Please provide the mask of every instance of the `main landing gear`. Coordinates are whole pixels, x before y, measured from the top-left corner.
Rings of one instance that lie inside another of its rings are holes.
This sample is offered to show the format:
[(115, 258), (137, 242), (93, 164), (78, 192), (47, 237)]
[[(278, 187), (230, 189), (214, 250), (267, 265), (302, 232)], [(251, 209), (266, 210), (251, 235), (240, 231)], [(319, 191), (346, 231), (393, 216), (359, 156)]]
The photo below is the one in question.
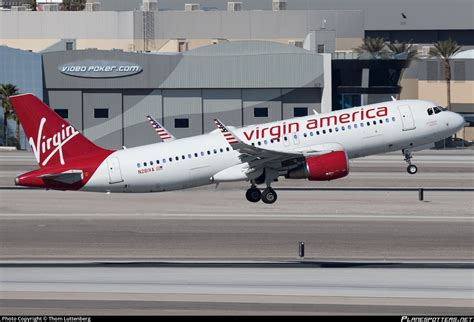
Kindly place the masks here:
[(246, 195), (247, 200), (255, 203), (261, 200), (267, 204), (273, 204), (277, 199), (277, 195), (274, 189), (271, 188), (271, 183), (278, 178), (279, 173), (275, 170), (266, 168), (265, 171), (265, 182), (267, 186), (261, 193), (255, 184), (255, 180), (252, 180), (252, 186), (247, 190)]
[(404, 159), (407, 164), (408, 164), (407, 168), (407, 172), (412, 175), (417, 173), (418, 170), (416, 165), (412, 164), (411, 162), (412, 156), (410, 151), (408, 150), (402, 150), (402, 152), (404, 155), (405, 159)]
[(247, 190), (246, 195), (247, 200), (251, 202), (255, 203), (261, 200), (265, 203), (268, 204), (273, 204), (277, 199), (277, 195), (275, 191), (275, 190), (270, 187), (268, 187), (261, 192), (255, 185), (251, 185), (253, 186)]

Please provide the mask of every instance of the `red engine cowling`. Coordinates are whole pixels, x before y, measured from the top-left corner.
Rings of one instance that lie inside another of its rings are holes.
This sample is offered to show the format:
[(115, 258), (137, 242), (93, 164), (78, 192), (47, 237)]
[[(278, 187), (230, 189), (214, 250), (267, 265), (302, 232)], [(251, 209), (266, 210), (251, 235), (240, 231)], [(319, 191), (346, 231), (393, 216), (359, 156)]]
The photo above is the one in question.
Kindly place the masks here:
[(348, 160), (345, 151), (336, 151), (322, 155), (310, 157), (306, 159), (306, 164), (301, 168), (290, 171), (286, 176), (288, 178), (293, 178), (297, 179), (302, 178), (306, 178), (311, 181), (328, 181), (344, 177), (349, 174)]

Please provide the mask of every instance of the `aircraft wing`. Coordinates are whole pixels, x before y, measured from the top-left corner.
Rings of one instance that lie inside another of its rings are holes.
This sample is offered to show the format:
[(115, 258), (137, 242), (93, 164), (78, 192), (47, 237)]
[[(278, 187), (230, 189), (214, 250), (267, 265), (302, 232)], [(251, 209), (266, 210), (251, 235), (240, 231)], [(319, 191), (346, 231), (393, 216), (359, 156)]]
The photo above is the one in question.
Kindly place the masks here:
[(249, 164), (249, 172), (251, 172), (267, 167), (279, 170), (289, 170), (296, 167), (305, 162), (306, 157), (324, 154), (336, 151), (344, 150), (342, 146), (336, 143), (332, 144), (321, 144), (298, 150), (287, 152), (265, 149), (244, 143), (227, 127), (219, 120), (215, 118), (214, 122), (232, 148), (240, 153), (240, 158), (243, 163), (246, 162)]
[(59, 173), (45, 174), (39, 177), (48, 180), (59, 182), (67, 184), (72, 184), (81, 181), (83, 178), (83, 174), (82, 170), (71, 170)]
[(164, 142), (171, 141), (175, 140), (176, 138), (171, 134), (155, 119), (152, 116), (148, 115), (147, 114), (147, 118), (150, 123), (153, 127), (157, 133)]

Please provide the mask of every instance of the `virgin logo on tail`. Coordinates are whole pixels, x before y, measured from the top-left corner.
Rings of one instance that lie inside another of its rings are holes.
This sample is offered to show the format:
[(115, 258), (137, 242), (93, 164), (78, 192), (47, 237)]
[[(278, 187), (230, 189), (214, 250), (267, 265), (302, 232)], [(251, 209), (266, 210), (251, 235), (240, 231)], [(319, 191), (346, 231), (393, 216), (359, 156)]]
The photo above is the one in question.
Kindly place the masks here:
[(76, 130), (70, 125), (63, 124), (61, 130), (50, 137), (43, 136), (43, 129), (47, 119), (43, 117), (40, 122), (37, 137), (36, 144), (32, 136), (29, 139), (29, 143), (33, 150), (35, 156), (38, 163), (43, 159), (41, 165), (45, 166), (55, 154), (59, 153), (59, 156), (61, 165), (64, 165), (63, 146), (74, 137), (80, 133)]

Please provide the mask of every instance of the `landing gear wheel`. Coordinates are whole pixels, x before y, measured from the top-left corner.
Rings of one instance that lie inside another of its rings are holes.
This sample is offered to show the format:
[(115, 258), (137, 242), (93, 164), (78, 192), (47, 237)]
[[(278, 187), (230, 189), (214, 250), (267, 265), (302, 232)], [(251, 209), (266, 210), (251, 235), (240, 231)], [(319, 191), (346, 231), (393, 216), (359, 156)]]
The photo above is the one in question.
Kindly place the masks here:
[(407, 167), (407, 171), (408, 173), (413, 175), (413, 174), (417, 173), (417, 169), (418, 170), (416, 165), (411, 164)]
[(255, 187), (251, 187), (253, 188), (248, 189), (246, 193), (246, 197), (248, 201), (256, 203), (256, 202), (260, 201), (262, 195), (259, 189)]
[(273, 204), (277, 199), (277, 195), (275, 191), (272, 188), (268, 187), (262, 193), (262, 201), (265, 203), (269, 204)]

